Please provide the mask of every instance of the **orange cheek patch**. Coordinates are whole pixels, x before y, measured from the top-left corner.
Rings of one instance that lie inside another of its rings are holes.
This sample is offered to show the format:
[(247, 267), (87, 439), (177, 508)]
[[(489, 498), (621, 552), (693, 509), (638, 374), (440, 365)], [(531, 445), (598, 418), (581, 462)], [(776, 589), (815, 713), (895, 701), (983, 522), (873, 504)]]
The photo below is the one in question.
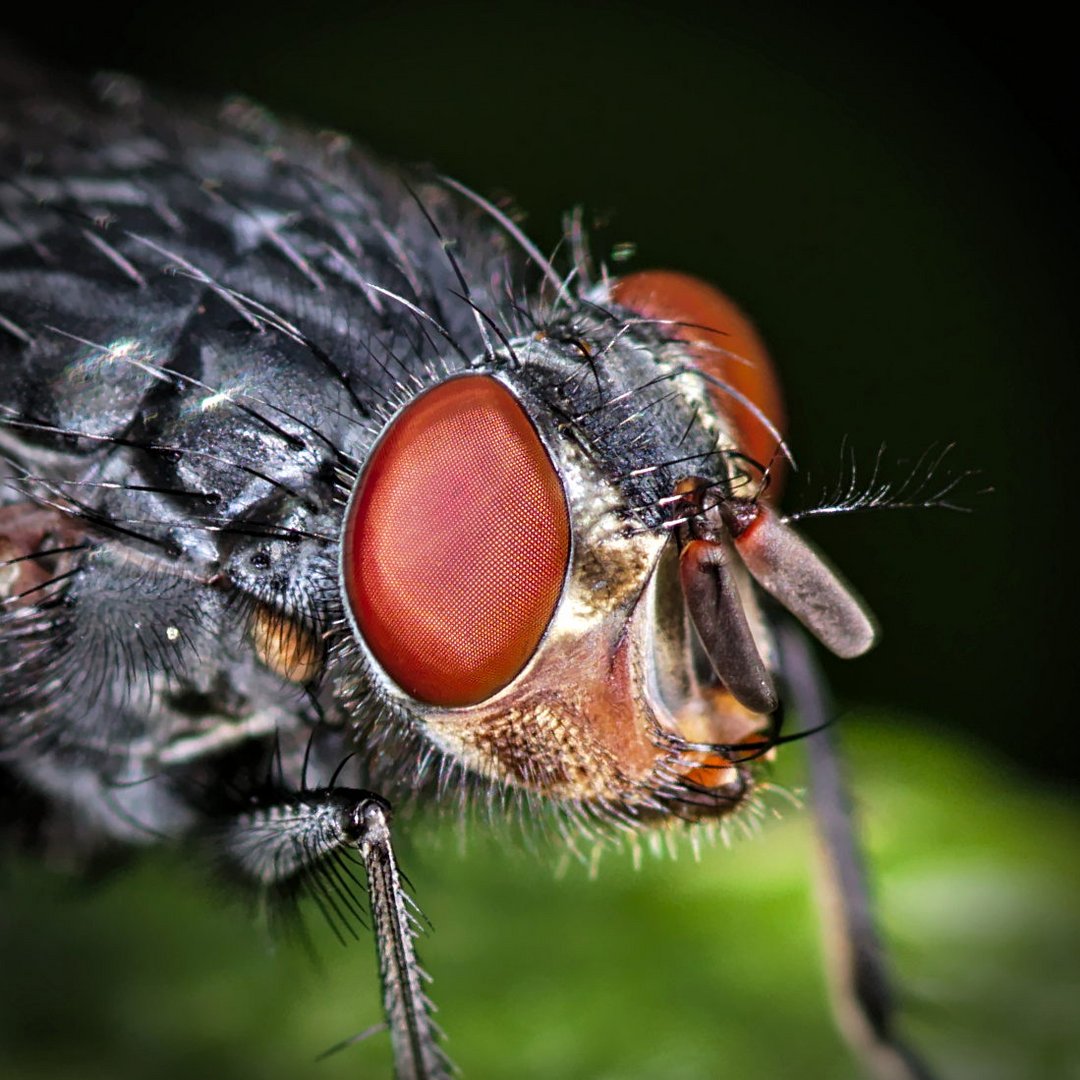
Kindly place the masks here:
[[(674, 337), (704, 346), (694, 350), (694, 366), (708, 376), (725, 383), (752, 402), (782, 433), (785, 421), (783, 402), (774, 368), (762, 340), (752, 323), (726, 295), (707, 283), (689, 275), (668, 271), (649, 271), (632, 274), (613, 283), (611, 291), (613, 300), (647, 318), (687, 324), (668, 328)], [(774, 497), (782, 459), (773, 457), (778, 445), (775, 437), (750, 408), (716, 386), (709, 386), (709, 393), (720, 412), (732, 419), (741, 451), (763, 466), (773, 462)]]
[(717, 754), (701, 754), (700, 758), (701, 764), (687, 771), (683, 777), (686, 782), (698, 788), (709, 790), (718, 789), (738, 779), (738, 772), (728, 759)]
[(532, 423), (514, 396), (494, 378), (475, 374), (452, 379), (420, 395), (392, 423), (368, 459), (351, 504), (345, 533), (344, 572), (346, 591), (358, 629), (375, 657), (394, 681), (416, 699), (435, 706), (454, 707), (481, 703), (513, 680), (532, 656), (552, 617), (561, 593), (570, 551), (569, 519), (561, 480)]

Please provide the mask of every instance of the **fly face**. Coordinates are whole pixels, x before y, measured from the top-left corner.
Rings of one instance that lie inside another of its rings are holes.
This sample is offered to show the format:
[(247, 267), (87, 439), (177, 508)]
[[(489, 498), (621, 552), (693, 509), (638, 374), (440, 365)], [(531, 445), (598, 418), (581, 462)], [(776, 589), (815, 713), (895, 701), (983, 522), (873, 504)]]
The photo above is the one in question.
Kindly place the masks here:
[(770, 717), (779, 704), (772, 679), (777, 662), (755, 580), (843, 655), (858, 655), (872, 644), (875, 630), (858, 600), (770, 507), (769, 467), (784, 450), (778, 431), (779, 394), (765, 353), (748, 321), (715, 289), (681, 275), (645, 273), (594, 288), (576, 302), (567, 299), (533, 330), (476, 359), (467, 370), (426, 388), (391, 414), (362, 468), (345, 512), (340, 581), (354, 640), (344, 646), (359, 674), (398, 724), (415, 727), (450, 763), (492, 781), (554, 799), (578, 814), (616, 819), (627, 826), (655, 824), (665, 818), (714, 818), (734, 811), (753, 789), (753, 762), (771, 748)]

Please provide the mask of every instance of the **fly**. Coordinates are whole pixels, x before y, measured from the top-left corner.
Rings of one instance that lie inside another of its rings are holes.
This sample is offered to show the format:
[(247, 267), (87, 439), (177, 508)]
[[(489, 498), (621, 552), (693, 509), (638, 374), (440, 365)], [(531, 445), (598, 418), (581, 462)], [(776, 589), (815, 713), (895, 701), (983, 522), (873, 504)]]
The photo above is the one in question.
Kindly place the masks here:
[[(420, 798), (460, 802), (506, 795), (530, 811), (549, 807), (571, 849), (709, 827), (755, 804), (764, 761), (791, 739), (780, 720), (787, 705), (814, 731), (830, 718), (803, 629), (840, 657), (857, 657), (874, 645), (877, 625), (859, 597), (777, 506), (790, 467), (779, 386), (758, 332), (722, 292), (687, 275), (645, 271), (614, 279), (595, 266), (577, 229), (569, 268), (555, 269), (501, 210), (451, 180), (390, 169), (338, 138), (318, 140), (235, 101), (214, 116), (166, 110), (126, 78), (58, 91), (34, 69), (4, 71), (0, 200), (0, 602), (0, 769), (48, 819), (78, 818), (76, 857), (108, 844), (191, 841), (226, 873), (280, 903), (306, 891), (342, 936), (361, 915), (357, 894), (367, 890), (398, 1077), (435, 1078), (450, 1073), (414, 949), (419, 914), (403, 887), (390, 836), (391, 807)], [(838, 779), (821, 736), (811, 757), (847, 959), (842, 969), (871, 1065), (882, 1077), (927, 1075), (897, 1036)]]

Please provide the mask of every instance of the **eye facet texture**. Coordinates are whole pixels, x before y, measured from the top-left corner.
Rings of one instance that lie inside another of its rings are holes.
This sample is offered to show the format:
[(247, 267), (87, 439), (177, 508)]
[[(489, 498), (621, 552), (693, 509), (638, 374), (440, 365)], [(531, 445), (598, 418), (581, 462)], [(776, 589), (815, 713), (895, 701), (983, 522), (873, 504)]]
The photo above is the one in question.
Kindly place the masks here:
[[(613, 299), (645, 317), (685, 324), (671, 326), (672, 335), (699, 346), (695, 351), (694, 366), (708, 376), (726, 384), (753, 403), (781, 433), (784, 427), (784, 410), (779, 384), (763, 341), (750, 320), (722, 291), (693, 276), (669, 271), (646, 271), (632, 274), (612, 284)], [(762, 465), (769, 464), (778, 445), (775, 436), (753, 411), (714, 384), (708, 390), (722, 412), (733, 419), (743, 452)]]
[(570, 524), (562, 484), (553, 463), (522, 406), (500, 382), (484, 374), (456, 377), (420, 395), (394, 419), (368, 459), (351, 504), (345, 532), (344, 580), (354, 619), (368, 647), (391, 678), (415, 699), (434, 706), (457, 707), (483, 702), (514, 679), (530, 659), (551, 619), (560, 596), (570, 551)]

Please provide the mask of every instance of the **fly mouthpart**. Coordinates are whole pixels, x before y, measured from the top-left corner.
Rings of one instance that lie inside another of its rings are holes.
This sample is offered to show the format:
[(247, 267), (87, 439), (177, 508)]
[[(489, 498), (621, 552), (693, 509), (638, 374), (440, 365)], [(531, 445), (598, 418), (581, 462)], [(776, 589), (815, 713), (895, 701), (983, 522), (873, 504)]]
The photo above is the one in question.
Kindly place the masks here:
[[(678, 816), (694, 818), (717, 817), (731, 812), (745, 800), (753, 786), (752, 764), (760, 758), (771, 756), (770, 716), (742, 705), (720, 677), (693, 623), (680, 580), (680, 554), (674, 536), (661, 555), (643, 602), (646, 610), (648, 665), (648, 685), (644, 688), (659, 726), (659, 742), (667, 751), (665, 797), (679, 805), (671, 808)], [(750, 618), (758, 622), (757, 605), (750, 607)]]

